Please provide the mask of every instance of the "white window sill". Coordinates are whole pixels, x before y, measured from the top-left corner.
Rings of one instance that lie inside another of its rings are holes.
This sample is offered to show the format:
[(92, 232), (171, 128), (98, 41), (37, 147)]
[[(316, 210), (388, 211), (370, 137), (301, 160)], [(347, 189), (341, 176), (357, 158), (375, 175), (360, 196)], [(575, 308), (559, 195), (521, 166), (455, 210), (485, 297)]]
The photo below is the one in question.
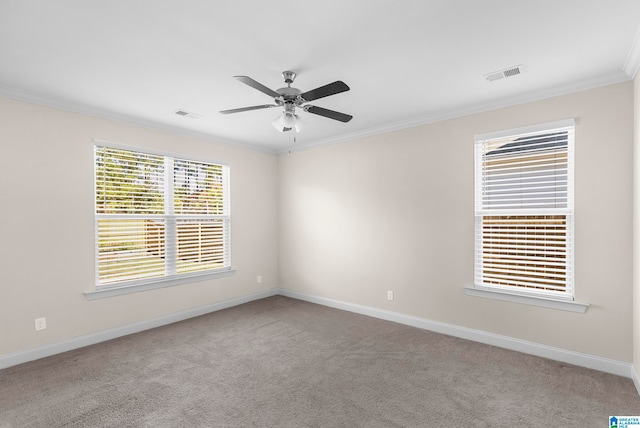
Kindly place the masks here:
[(84, 293), (87, 300), (93, 300), (117, 296), (168, 287), (189, 283), (204, 281), (233, 275), (237, 271), (233, 270), (226, 270), (217, 272), (204, 274), (187, 276), (178, 278), (165, 279), (159, 278), (152, 281), (130, 285), (125, 285), (118, 287), (108, 288)]
[(465, 291), (467, 295), (472, 296), (510, 302), (525, 304), (554, 309), (569, 311), (579, 313), (585, 313), (590, 304), (566, 300), (557, 299), (541, 296), (531, 296), (506, 292), (495, 290), (470, 287), (465, 287)]

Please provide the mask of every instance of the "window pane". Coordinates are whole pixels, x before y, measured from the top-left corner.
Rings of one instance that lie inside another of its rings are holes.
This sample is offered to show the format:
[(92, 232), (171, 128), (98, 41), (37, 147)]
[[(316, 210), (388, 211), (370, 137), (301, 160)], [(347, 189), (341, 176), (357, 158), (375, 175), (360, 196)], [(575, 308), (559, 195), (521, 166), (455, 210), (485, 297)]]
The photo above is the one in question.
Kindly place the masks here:
[(482, 284), (505, 286), (551, 291), (565, 291), (567, 280), (567, 220), (565, 215), (550, 215), (548, 216), (483, 216), (482, 221)]
[(174, 205), (176, 214), (203, 214), (222, 215), (225, 213), (223, 188), (223, 167), (220, 165), (209, 164), (191, 161), (176, 159), (174, 162)]
[(486, 141), (484, 144), (483, 156), (482, 209), (542, 208), (567, 208), (568, 198), (568, 131)]
[(95, 160), (96, 204), (96, 213), (103, 214), (162, 214), (164, 210), (164, 158), (160, 156), (106, 147), (96, 147)]
[(102, 219), (97, 221), (98, 239), (98, 284), (105, 284), (163, 276), (165, 272), (164, 262), (165, 232), (165, 224), (163, 220), (132, 219)]
[(201, 219), (188, 220), (182, 219), (177, 221), (177, 273), (183, 273), (194, 272), (213, 269), (217, 269), (225, 267), (226, 252), (225, 250), (227, 241), (225, 220), (199, 220)]

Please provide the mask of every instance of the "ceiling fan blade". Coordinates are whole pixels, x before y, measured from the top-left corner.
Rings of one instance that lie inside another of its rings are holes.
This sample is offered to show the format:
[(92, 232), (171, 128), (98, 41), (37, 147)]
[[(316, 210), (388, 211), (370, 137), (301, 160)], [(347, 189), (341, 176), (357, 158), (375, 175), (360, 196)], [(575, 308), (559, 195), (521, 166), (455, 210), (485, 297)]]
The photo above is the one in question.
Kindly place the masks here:
[(326, 85), (309, 91), (300, 95), (306, 101), (312, 101), (321, 98), (336, 94), (350, 90), (350, 89), (344, 82), (340, 81), (336, 81)]
[(305, 106), (305, 111), (322, 116), (346, 123), (350, 121), (354, 116), (349, 115), (339, 112), (319, 107), (315, 106)]
[(280, 94), (247, 76), (233, 76), (238, 80), (243, 83), (256, 89), (268, 95), (273, 98), (277, 98), (281, 96)]
[(269, 104), (270, 105), (260, 105), (241, 108), (232, 109), (220, 111), (221, 114), (226, 114), (237, 113), (247, 111), (262, 109), (277, 107), (279, 107), (277, 105), (273, 105)]

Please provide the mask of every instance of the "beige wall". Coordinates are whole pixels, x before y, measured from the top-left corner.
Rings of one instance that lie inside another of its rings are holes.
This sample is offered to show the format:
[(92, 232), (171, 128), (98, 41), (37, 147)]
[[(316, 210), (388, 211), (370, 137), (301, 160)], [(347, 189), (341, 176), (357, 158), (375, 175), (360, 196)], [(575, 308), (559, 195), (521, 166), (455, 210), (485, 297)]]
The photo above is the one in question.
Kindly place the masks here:
[[(0, 356), (47, 344), (278, 287), (481, 330), (621, 361), (640, 361), (640, 345), (633, 346), (632, 230), (634, 85), (628, 82), (334, 145), (276, 156), (6, 99), (0, 101)], [(206, 158), (232, 165), (232, 263), (237, 272), (231, 277), (87, 302), (83, 293), (94, 288), (92, 139)], [(592, 304), (585, 315), (467, 296), (462, 289), (473, 282), (473, 135), (562, 119), (576, 117), (576, 299)], [(34, 317), (47, 317), (48, 330), (34, 332)], [(395, 301), (386, 301), (386, 289), (395, 291)], [(263, 275), (263, 284), (256, 284), (256, 275)], [(640, 343), (640, 328), (636, 328), (636, 343)], [(636, 103), (640, 85), (635, 79)]]
[[(282, 288), (471, 328), (625, 362), (633, 361), (632, 264), (633, 81), (343, 143), (306, 150), (279, 157), (279, 281)], [(473, 201), (474, 135), (574, 117), (576, 121), (575, 203), (576, 300), (592, 305), (584, 315), (575, 313), (467, 296), (462, 287), (473, 285), (474, 206)], [(395, 291), (395, 301), (386, 300), (386, 289)]]
[[(8, 99), (0, 100), (0, 356), (92, 333), (277, 287), (277, 239), (275, 225), (277, 221), (277, 158), (272, 155), (81, 115)], [(237, 271), (234, 275), (218, 279), (87, 302), (83, 293), (94, 288), (93, 168), (93, 138), (137, 147), (146, 148), (228, 163), (231, 167), (232, 265)], [(33, 320), (37, 317), (47, 317), (47, 330), (35, 332)], [(256, 275), (263, 275), (263, 284), (257, 284)]]

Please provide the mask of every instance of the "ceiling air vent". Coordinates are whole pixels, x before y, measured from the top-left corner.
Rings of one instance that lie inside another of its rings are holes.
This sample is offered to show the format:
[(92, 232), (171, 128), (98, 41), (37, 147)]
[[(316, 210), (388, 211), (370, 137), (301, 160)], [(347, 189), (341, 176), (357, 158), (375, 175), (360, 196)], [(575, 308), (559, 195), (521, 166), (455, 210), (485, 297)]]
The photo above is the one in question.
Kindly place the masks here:
[(515, 76), (523, 73), (524, 71), (522, 65), (516, 66), (486, 74), (484, 76), (485, 80), (492, 81), (498, 80), (503, 78)]
[(195, 113), (190, 112), (183, 110), (177, 110), (173, 113), (179, 116), (187, 117), (193, 119), (197, 119), (201, 117), (202, 117), (202, 115)]

